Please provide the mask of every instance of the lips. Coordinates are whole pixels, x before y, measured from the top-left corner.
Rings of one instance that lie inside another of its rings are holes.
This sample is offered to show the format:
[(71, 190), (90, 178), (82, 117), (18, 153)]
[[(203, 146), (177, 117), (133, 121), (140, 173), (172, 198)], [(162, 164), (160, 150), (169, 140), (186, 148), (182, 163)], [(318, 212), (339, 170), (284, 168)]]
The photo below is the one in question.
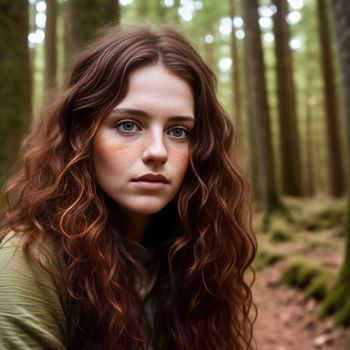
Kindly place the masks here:
[(148, 173), (150, 174), (146, 174), (132, 180), (132, 182), (142, 182), (159, 183), (168, 184), (169, 182), (169, 181), (164, 175), (160, 174), (156, 174)]

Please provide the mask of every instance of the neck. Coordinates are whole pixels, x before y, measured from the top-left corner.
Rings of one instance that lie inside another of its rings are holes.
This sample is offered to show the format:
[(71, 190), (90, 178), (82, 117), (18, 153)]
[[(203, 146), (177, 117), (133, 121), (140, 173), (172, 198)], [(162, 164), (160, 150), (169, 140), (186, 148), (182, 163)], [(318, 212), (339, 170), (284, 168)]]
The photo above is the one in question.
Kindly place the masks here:
[(136, 242), (141, 243), (143, 240), (152, 215), (144, 214), (140, 214), (132, 213), (121, 210), (118, 216), (118, 225), (124, 234), (130, 239)]

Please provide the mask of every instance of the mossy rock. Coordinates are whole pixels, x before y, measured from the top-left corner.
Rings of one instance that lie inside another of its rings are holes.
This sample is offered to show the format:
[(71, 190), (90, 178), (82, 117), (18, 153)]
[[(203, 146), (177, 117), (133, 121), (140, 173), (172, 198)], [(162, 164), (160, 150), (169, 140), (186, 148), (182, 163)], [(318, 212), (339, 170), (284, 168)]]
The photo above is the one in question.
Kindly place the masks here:
[(325, 279), (329, 279), (330, 272), (322, 267), (316, 266), (304, 261), (294, 261), (286, 268), (282, 276), (281, 281), (282, 284), (286, 284), (307, 291), (311, 297), (312, 294), (316, 295), (319, 293), (321, 298), (322, 289), (321, 286)]
[(281, 228), (277, 228), (273, 230), (271, 234), (270, 239), (273, 242), (285, 242), (290, 241), (292, 240), (292, 236)]
[(312, 280), (308, 287), (306, 288), (305, 293), (306, 298), (313, 298), (319, 301), (324, 300), (326, 296), (330, 286), (332, 278), (329, 273), (322, 273), (312, 279)]
[(281, 278), (281, 283), (296, 287), (297, 285), (297, 276), (299, 269), (300, 271), (300, 265), (303, 263), (301, 262), (295, 262), (291, 264), (285, 269)]
[(283, 259), (284, 257), (283, 255), (278, 253), (267, 250), (259, 250), (253, 265), (254, 265), (254, 269), (257, 271), (260, 271), (267, 267), (271, 266)]

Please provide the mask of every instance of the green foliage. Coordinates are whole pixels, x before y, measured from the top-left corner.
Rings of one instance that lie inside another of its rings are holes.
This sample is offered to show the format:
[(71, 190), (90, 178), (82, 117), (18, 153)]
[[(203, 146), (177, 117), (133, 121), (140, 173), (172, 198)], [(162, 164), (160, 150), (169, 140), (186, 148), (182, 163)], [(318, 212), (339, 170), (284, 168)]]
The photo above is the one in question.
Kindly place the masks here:
[(314, 298), (317, 300), (324, 300), (327, 294), (328, 288), (329, 290), (330, 280), (329, 275), (325, 273), (314, 277), (305, 291), (305, 296), (308, 298)]
[(274, 242), (283, 242), (290, 241), (292, 240), (292, 236), (287, 232), (281, 228), (277, 228), (272, 231), (270, 239)]
[(350, 281), (338, 280), (336, 284), (329, 291), (323, 304), (321, 311), (321, 316), (325, 316), (333, 314), (335, 315), (335, 323), (339, 325), (350, 325)]
[(329, 229), (338, 226), (344, 226), (345, 224), (346, 214), (344, 205), (343, 203), (337, 204), (332, 205), (322, 209), (310, 214), (306, 217), (305, 217), (300, 221), (300, 225), (310, 231), (316, 231), (320, 230)]
[(254, 262), (254, 268), (256, 271), (260, 271), (267, 267), (272, 265), (278, 262), (284, 258), (282, 254), (281, 254), (264, 249), (265, 250), (259, 250), (256, 258)]
[(312, 296), (321, 296), (323, 292), (322, 291), (323, 288), (327, 288), (324, 285), (324, 281), (329, 280), (331, 275), (329, 271), (321, 267), (316, 266), (304, 261), (295, 261), (289, 264), (283, 273), (281, 280), (281, 284), (286, 284), (306, 291), (307, 295)]
[(322, 249), (324, 252), (325, 250), (329, 251), (334, 249), (334, 245), (329, 242), (325, 241), (311, 240), (313, 241), (308, 242), (307, 244), (307, 248), (311, 250)]

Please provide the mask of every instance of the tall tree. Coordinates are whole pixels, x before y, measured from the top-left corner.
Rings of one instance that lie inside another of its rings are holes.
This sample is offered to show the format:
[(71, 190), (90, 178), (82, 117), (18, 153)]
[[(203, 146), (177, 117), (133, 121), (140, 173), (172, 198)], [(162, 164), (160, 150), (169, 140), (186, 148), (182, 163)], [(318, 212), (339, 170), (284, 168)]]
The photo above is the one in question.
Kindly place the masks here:
[(154, 0), (156, 4), (156, 14), (157, 22), (160, 23), (164, 23), (164, 22), (166, 18), (166, 9), (163, 2), (160, 0)]
[[(149, 1), (139, 0), (136, 3), (137, 13), (139, 20), (144, 21), (146, 21), (148, 18), (149, 20), (150, 8), (150, 3)], [(161, 6), (160, 4), (159, 6)]]
[(289, 48), (290, 34), (289, 26), (286, 20), (288, 12), (288, 4), (287, 0), (273, 0), (273, 4), (275, 5), (277, 10), (273, 18), (274, 24), (275, 46), (276, 66), (277, 88), (280, 142), (281, 152), (281, 165), (282, 185), (283, 193), (287, 195), (298, 196), (302, 196), (303, 188), (301, 170), (301, 164), (299, 135), (297, 119), (296, 100), (295, 89), (293, 77), (293, 62), (291, 50)]
[(282, 205), (277, 191), (271, 137), (269, 108), (268, 104), (264, 61), (258, 17), (258, 0), (245, 0), (241, 2), (245, 33), (245, 52), (247, 88), (247, 96), (249, 96), (248, 111), (252, 142), (252, 147), (251, 151), (253, 160), (253, 180), (255, 193), (259, 195), (267, 218), (273, 210), (281, 209)]
[(174, 0), (173, 11), (173, 22), (175, 23), (179, 23), (180, 21), (180, 19), (178, 11), (180, 7), (181, 3), (180, 0)]
[[(234, 109), (234, 118), (236, 122), (237, 128), (240, 134), (242, 133), (242, 115), (241, 110), (240, 77), (239, 71), (240, 65), (238, 52), (237, 41), (234, 28), (232, 25), (231, 37), (230, 40), (231, 55), (233, 63), (232, 74), (232, 97)], [(228, 0), (229, 4), (230, 17), (232, 21), (236, 14), (235, 0)]]
[(46, 0), (47, 7), (46, 10), (46, 16), (45, 39), (45, 88), (49, 88), (56, 85), (57, 63), (57, 36), (56, 29), (57, 7), (56, 0)]
[(1, 78), (0, 91), (1, 108), (0, 117), (0, 184), (4, 181), (10, 167), (16, 157), (21, 137), (23, 133), (30, 123), (31, 119), (31, 88), (30, 65), (28, 42), (29, 20), (28, 0), (22, 0), (15, 1), (5, 0), (0, 0), (0, 80)]
[(92, 40), (97, 31), (103, 27), (110, 24), (114, 25), (119, 22), (119, 13), (120, 15), (119, 3), (115, 0), (87, 0), (83, 1), (79, 0), (68, 0), (66, 3), (65, 34), (65, 39), (66, 61), (83, 46)]
[[(214, 71), (216, 70), (216, 66), (215, 55), (214, 56), (215, 51), (214, 46), (214, 42), (207, 42), (206, 40), (205, 45), (205, 55), (206, 61), (210, 68)], [(214, 32), (213, 23), (209, 21), (205, 23), (205, 29), (204, 27), (205, 33), (206, 35), (210, 35), (214, 38)]]
[[(338, 44), (338, 48), (342, 77), (344, 104), (346, 113), (347, 125), (347, 164), (350, 175), (350, 2), (347, 0), (331, 0), (334, 20), (334, 25)], [(344, 261), (337, 283), (330, 291), (324, 303), (323, 312), (328, 313), (336, 311), (336, 322), (338, 323), (350, 325), (350, 176), (347, 177), (348, 187), (347, 226), (346, 227), (346, 241)]]
[(306, 74), (307, 79), (306, 96), (307, 96), (306, 101), (306, 129), (305, 127), (306, 141), (305, 150), (306, 156), (305, 193), (305, 195), (312, 197), (315, 193), (315, 180), (313, 166), (313, 161), (314, 157), (313, 156), (314, 152), (313, 147), (313, 104), (311, 92), (310, 83), (311, 78), (307, 72)]
[(333, 63), (333, 55), (331, 41), (331, 32), (328, 14), (328, 0), (317, 0), (317, 8), (319, 27), (319, 33), (321, 52), (322, 71), (324, 79), (324, 93), (326, 117), (328, 145), (329, 151), (329, 164), (331, 188), (331, 192), (333, 196), (340, 196), (344, 194), (345, 188), (343, 153), (341, 145), (341, 139), (339, 132), (339, 113), (337, 93), (337, 88), (335, 80), (335, 73)]

